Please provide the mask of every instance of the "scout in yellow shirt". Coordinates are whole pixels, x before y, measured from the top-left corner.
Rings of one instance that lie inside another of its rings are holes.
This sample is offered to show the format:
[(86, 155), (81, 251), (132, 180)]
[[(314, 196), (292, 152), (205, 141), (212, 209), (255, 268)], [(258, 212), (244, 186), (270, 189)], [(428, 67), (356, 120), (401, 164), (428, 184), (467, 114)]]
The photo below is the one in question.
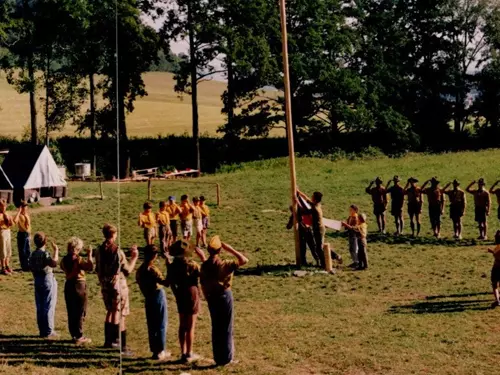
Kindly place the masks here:
[(158, 229), (160, 245), (160, 250), (164, 255), (171, 243), (172, 231), (171, 233), (170, 223), (171, 225), (169, 212), (167, 210), (167, 204), (165, 201), (161, 201), (159, 205), (159, 211), (156, 215), (156, 220), (158, 224)]
[(144, 231), (144, 237), (147, 245), (153, 244), (156, 237), (156, 215), (152, 211), (152, 207), (151, 203), (147, 202), (143, 206), (144, 210), (139, 216), (138, 224)]
[(189, 242), (193, 233), (193, 215), (195, 208), (189, 201), (188, 195), (183, 195), (181, 198), (180, 213), (181, 227), (183, 234), (183, 238)]
[(28, 260), (31, 253), (30, 242), (31, 224), (31, 220), (30, 216), (28, 212), (28, 203), (22, 202), (17, 214), (14, 219), (14, 223), (18, 226), (17, 241), (20, 262), (22, 271), (26, 272), (30, 270), (29, 267)]
[(12, 254), (11, 233), (10, 229), (13, 225), (13, 221), (11, 217), (6, 213), (7, 204), (5, 200), (0, 200), (0, 252), (1, 274), (6, 275), (11, 275), (12, 271), (9, 265)]
[(207, 231), (209, 227), (210, 221), (210, 210), (208, 206), (206, 204), (206, 200), (204, 196), (200, 196), (200, 207), (202, 215), (202, 223), (203, 227), (202, 234), (202, 244), (205, 248), (207, 245)]
[(176, 204), (175, 200), (176, 200), (175, 196), (170, 196), (168, 200), (167, 209), (170, 219), (170, 229), (172, 234), (171, 236), (172, 238), (171, 243), (175, 243), (177, 241), (178, 231), (178, 222), (180, 218), (179, 217), (181, 211), (179, 205)]
[(500, 282), (500, 230), (497, 230), (495, 237), (495, 242), (496, 246), (492, 249), (488, 249), (489, 253), (493, 254), (494, 258), (494, 264), (491, 271), (491, 280), (495, 301), (492, 305), (493, 308), (500, 306), (500, 294), (498, 289)]
[(193, 214), (193, 227), (196, 231), (196, 246), (198, 247), (201, 239), (202, 239), (203, 226), (202, 217), (202, 210), (200, 204), (200, 200), (198, 197), (194, 197), (193, 200), (194, 211)]

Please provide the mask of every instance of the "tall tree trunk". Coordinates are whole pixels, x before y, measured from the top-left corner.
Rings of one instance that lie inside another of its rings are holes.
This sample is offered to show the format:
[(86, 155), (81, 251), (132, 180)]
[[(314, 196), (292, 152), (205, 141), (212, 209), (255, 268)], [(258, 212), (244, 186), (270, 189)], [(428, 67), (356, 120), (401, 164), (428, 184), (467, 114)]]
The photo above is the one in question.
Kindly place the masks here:
[(46, 131), (45, 138), (45, 143), (47, 147), (50, 145), (49, 142), (50, 129), (49, 118), (49, 107), (50, 85), (50, 49), (47, 54), (46, 61), (45, 84), (46, 97), (45, 98), (45, 123)]
[(96, 139), (95, 116), (95, 88), (94, 75), (92, 72), (89, 76), (90, 98), (90, 131), (91, 135), (92, 153), (92, 168), (94, 178), (97, 174), (96, 169), (97, 160), (96, 153), (96, 145), (97, 147)]
[(30, 111), (31, 133), (31, 143), (34, 145), (38, 145), (37, 112), (35, 95), (36, 93), (36, 84), (34, 72), (34, 67), (33, 56), (31, 52), (27, 58), (28, 74), (30, 82), (29, 98), (30, 106)]
[(195, 157), (195, 164), (198, 171), (198, 176), (199, 176), (201, 169), (200, 141), (199, 140), (199, 121), (198, 114), (197, 91), (197, 64), (196, 57), (194, 31), (192, 10), (191, 6), (188, 6), (189, 39), (190, 59), (191, 72), (192, 98), (192, 117), (193, 137)]
[(120, 137), (119, 135), (120, 145), (120, 173), (122, 177), (126, 178), (130, 178), (130, 170), (131, 166), (129, 145), (127, 131), (126, 126), (125, 109), (124, 96), (122, 93), (119, 98), (118, 107), (119, 125)]
[(461, 132), (462, 115), (463, 101), (461, 97), (460, 93), (457, 92), (455, 96), (455, 103), (454, 124), (454, 131), (456, 134), (460, 134)]
[(234, 123), (233, 125), (234, 117), (235, 100), (234, 85), (234, 75), (232, 53), (233, 49), (231, 37), (229, 35), (228, 40), (228, 52), (226, 57), (227, 67), (227, 75), (228, 81), (227, 88), (228, 92), (227, 103), (228, 128), (232, 130), (234, 129)]

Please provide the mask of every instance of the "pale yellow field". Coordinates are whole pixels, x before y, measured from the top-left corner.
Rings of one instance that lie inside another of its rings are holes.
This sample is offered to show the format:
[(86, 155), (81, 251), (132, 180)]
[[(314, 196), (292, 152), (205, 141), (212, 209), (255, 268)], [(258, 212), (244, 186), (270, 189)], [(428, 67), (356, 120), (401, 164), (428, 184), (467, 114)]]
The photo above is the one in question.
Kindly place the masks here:
[[(187, 95), (180, 99), (174, 89), (174, 83), (172, 73), (145, 73), (144, 78), (149, 95), (137, 101), (135, 111), (127, 117), (129, 136), (155, 136), (159, 135), (191, 133), (192, 126), (191, 117), (191, 97)], [(29, 102), (28, 95), (19, 95), (6, 81), (4, 75), (0, 74), (0, 135), (5, 135), (21, 137), (29, 123)], [(224, 123), (225, 119), (221, 113), (222, 103), (220, 98), (225, 88), (225, 83), (218, 81), (202, 82), (199, 87), (199, 106), (200, 132), (215, 135), (218, 127)], [(68, 135), (74, 134), (75, 128), (68, 125), (62, 133)], [(39, 104), (39, 124), (43, 124), (43, 107)], [(37, 96), (42, 97), (41, 92)]]

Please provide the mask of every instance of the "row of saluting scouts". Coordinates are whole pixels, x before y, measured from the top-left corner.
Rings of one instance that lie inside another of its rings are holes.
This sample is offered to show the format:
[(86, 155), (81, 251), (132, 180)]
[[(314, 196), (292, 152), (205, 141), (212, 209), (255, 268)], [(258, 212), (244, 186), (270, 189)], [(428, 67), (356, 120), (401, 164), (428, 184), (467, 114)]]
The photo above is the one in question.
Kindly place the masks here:
[[(161, 286), (170, 286), (175, 296), (179, 315), (179, 340), (183, 361), (194, 361), (200, 357), (193, 353), (195, 325), (200, 306), (199, 283), (208, 303), (212, 324), (212, 340), (214, 359), (217, 365), (225, 365), (232, 362), (234, 355), (233, 332), (234, 313), (231, 289), (234, 271), (249, 262), (245, 256), (220, 240), (219, 236), (214, 236), (207, 245), (209, 256), (185, 240), (178, 240), (169, 246), (164, 242), (162, 252), (154, 245), (147, 245), (144, 250), (144, 263), (137, 269), (136, 280), (144, 297), (150, 349), (154, 359), (165, 360), (171, 356), (166, 350), (167, 304), (165, 292)], [(127, 277), (134, 271), (138, 257), (138, 249), (135, 244), (131, 249), (131, 257), (128, 261), (123, 251), (116, 245), (117, 229), (107, 223), (103, 228), (104, 242), (97, 250), (95, 261), (97, 274), (106, 310), (104, 333), (106, 348), (119, 348), (126, 355), (132, 355), (127, 345), (127, 334), (125, 320), (130, 313)], [(59, 262), (59, 248), (52, 242), (53, 256), (46, 249), (48, 238), (42, 231), (34, 235), (36, 250), (31, 253), (29, 247), (31, 222), (26, 203), (22, 204), (15, 218), (10, 218), (6, 213), (6, 201), (0, 201), (0, 228), (3, 236), (15, 222), (19, 226), (18, 243), (23, 250), (20, 254), (23, 270), (33, 272), (37, 321), (40, 337), (56, 340), (59, 335), (54, 331), (55, 310), (57, 299), (57, 283), (53, 273)], [(73, 236), (68, 243), (68, 254), (61, 259), (60, 265), (66, 276), (64, 292), (67, 307), (69, 332), (77, 345), (89, 344), (91, 340), (83, 335), (83, 325), (87, 308), (86, 273), (95, 269), (92, 248), (87, 249), (87, 259), (82, 258), (83, 241)], [(167, 274), (165, 278), (155, 264), (159, 255), (166, 258)], [(4, 236), (9, 241), (2, 241), (1, 251), (10, 251), (10, 236)], [(222, 250), (234, 256), (237, 260), (224, 260), (219, 257)], [(201, 266), (189, 258), (193, 249), (202, 262)], [(9, 267), (7, 274), (13, 274)]]
[[(496, 195), (498, 202), (498, 217), (500, 221), (500, 188), (495, 188), (500, 184), (500, 180), (495, 182), (488, 191), (485, 187), (485, 182), (483, 178), (471, 182), (464, 191), (460, 187), (460, 182), (456, 180), (441, 188), (438, 179), (434, 177), (424, 183), (422, 187), (418, 187), (418, 179), (412, 177), (408, 179), (406, 186), (402, 187), (400, 178), (396, 176), (383, 187), (383, 182), (379, 176), (366, 188), (366, 192), (371, 195), (378, 226), (380, 232), (385, 234), (385, 213), (388, 203), (387, 195), (391, 196), (391, 215), (395, 218), (396, 235), (402, 234), (404, 226), (403, 213), (404, 201), (407, 196), (408, 212), (413, 236), (420, 234), (421, 225), (420, 220), (425, 194), (428, 198), (428, 206), (431, 225), (435, 237), (439, 238), (441, 230), (441, 217), (444, 213), (446, 196), (450, 199), (450, 217), (453, 223), (454, 233), (454, 238), (462, 239), (462, 219), (465, 214), (467, 203), (465, 192), (469, 193), (474, 196), (475, 214), (475, 220), (478, 224), (480, 240), (486, 240), (488, 227), (487, 218), (490, 214), (491, 202), (490, 194)], [(472, 188), (477, 183), (477, 189)], [(390, 186), (392, 181), (394, 185)]]

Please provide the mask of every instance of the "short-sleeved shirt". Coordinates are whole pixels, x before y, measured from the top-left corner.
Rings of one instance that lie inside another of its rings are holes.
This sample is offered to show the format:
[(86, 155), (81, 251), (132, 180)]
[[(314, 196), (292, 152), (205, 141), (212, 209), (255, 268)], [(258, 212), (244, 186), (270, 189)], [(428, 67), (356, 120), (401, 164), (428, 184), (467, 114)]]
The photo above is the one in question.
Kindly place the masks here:
[(53, 261), (51, 256), (46, 250), (42, 249), (37, 249), (33, 252), (32, 252), (29, 258), (29, 262), (30, 268), (34, 276), (41, 276), (53, 273)]
[(19, 232), (30, 233), (31, 229), (31, 221), (29, 215), (25, 214), (20, 214), (18, 218), (18, 222), (17, 223)]
[(367, 239), (368, 229), (367, 223), (360, 223), (355, 226), (354, 229), (359, 235), (361, 239)]
[(313, 228), (317, 230), (323, 228), (324, 228), (323, 219), (323, 212), (321, 203), (312, 204), (311, 214), (312, 216), (312, 224)]
[(393, 208), (402, 208), (404, 204), (404, 197), (405, 193), (403, 187), (398, 185), (397, 185), (390, 187), (387, 192), (391, 195), (391, 204)]
[(376, 204), (386, 204), (387, 202), (387, 190), (382, 186), (378, 187), (366, 188), (366, 192), (371, 195), (373, 203)]
[(233, 260), (223, 260), (218, 256), (210, 256), (208, 260), (204, 262), (201, 268), (201, 277), (200, 279), (202, 288), (206, 298), (215, 297), (221, 295), (226, 290), (231, 288), (232, 284), (234, 271), (236, 271), (239, 267), (239, 263)]
[(488, 209), (490, 206), (491, 201), (489, 192), (486, 190), (470, 190), (470, 193), (473, 194), (474, 198), (475, 207), (480, 208)]
[(6, 214), (0, 214), (0, 230), (5, 230), (10, 229), (12, 225), (12, 221), (10, 217)]
[(500, 245), (496, 245), (494, 249), (493, 250), (493, 255), (495, 260), (494, 263), (494, 267), (499, 268), (500, 268)]
[(123, 251), (121, 250), (113, 243), (104, 242), (98, 249), (96, 253), (96, 269), (101, 287), (107, 287), (115, 284), (119, 279), (129, 275), (132, 271), (130, 266)]
[(435, 206), (433, 207), (439, 206), (443, 203), (444, 199), (444, 197), (442, 191), (439, 187), (434, 188), (430, 187), (431, 188), (427, 188), (424, 190), (424, 194), (426, 194), (428, 198), (429, 206)]
[(181, 203), (180, 210), (181, 210), (180, 215), (181, 220), (185, 221), (189, 221), (192, 220), (193, 216), (193, 210), (190, 204), (188, 203), (183, 203), (182, 205)]
[(201, 205), (200, 207), (202, 215), (203, 218), (211, 216), (210, 215), (210, 211), (209, 207), (205, 204)]
[(405, 190), (405, 195), (409, 196), (408, 197), (408, 204), (415, 204), (423, 202), (423, 193), (421, 188), (416, 186), (414, 187), (409, 187), (409, 188)]
[(151, 229), (149, 228), (154, 228), (156, 225), (156, 218), (153, 212), (148, 212), (150, 213), (141, 213), (139, 216), (139, 226), (142, 228)]
[(89, 272), (93, 270), (94, 265), (92, 261), (85, 259), (77, 255), (72, 254), (68, 254), (64, 256), (60, 263), (61, 269), (65, 272), (66, 280), (72, 280), (81, 281), (85, 280), (85, 271)]
[(170, 225), (170, 217), (169, 213), (165, 210), (166, 211), (159, 211), (157, 214), (157, 219), (158, 225), (166, 226)]
[(456, 206), (461, 208), (465, 208), (466, 204), (466, 196), (464, 191), (460, 189), (456, 189), (458, 190), (450, 190), (445, 192), (445, 194), (449, 197), (450, 203), (450, 205)]
[(165, 279), (160, 270), (154, 265), (148, 265), (147, 263), (143, 263), (138, 269), (136, 275), (136, 280), (143, 295), (146, 296), (150, 295), (157, 290), (160, 289), (165, 282)]
[(183, 257), (175, 257), (171, 263), (167, 265), (167, 280), (171, 286), (175, 289), (185, 289), (194, 286), (198, 286), (200, 274), (200, 268), (199, 264), (187, 258)]
[(167, 205), (167, 211), (170, 217), (170, 220), (179, 220), (179, 215), (180, 207), (175, 203), (170, 203), (168, 204)]

